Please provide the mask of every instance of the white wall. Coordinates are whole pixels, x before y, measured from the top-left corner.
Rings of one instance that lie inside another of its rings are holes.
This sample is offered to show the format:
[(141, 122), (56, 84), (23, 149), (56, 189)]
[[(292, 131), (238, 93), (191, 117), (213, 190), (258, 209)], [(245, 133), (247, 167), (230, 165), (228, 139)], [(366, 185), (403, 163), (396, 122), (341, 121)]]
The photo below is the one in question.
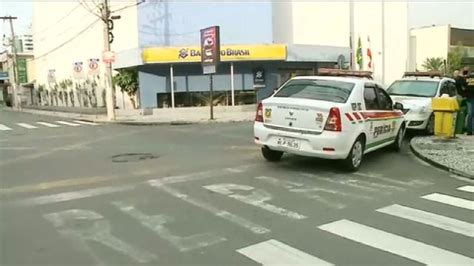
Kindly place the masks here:
[(411, 30), (410, 36), (413, 38), (413, 43), (410, 48), (413, 56), (410, 60), (411, 62), (411, 70), (423, 70), (422, 66), (426, 58), (435, 57), (442, 57), (443, 59), (447, 59), (449, 48), (449, 25), (445, 25), (443, 26), (438, 26), (415, 29)]
[(282, 43), (293, 44), (293, 18), (292, 20), (293, 14), (293, 0), (289, 0), (285, 1), (272, 1), (272, 27), (273, 43)]
[[(382, 0), (377, 0), (371, 1), (354, 1), (354, 33), (355, 45), (353, 49), (357, 49), (357, 43), (360, 36), (364, 58), (363, 70), (372, 70), (375, 79), (388, 85), (395, 79), (401, 77), (406, 69), (408, 52), (408, 7), (407, 0), (391, 1), (385, 1), (385, 55), (383, 55), (382, 38)], [(274, 0), (273, 20), (274, 42), (314, 45), (322, 45), (348, 47), (350, 31), (350, 1), (282, 1)], [(372, 51), (374, 69), (368, 69), (367, 48), (370, 46)], [(385, 56), (385, 72), (382, 71), (382, 56)], [(370, 44), (367, 39), (370, 38)]]
[(312, 44), (347, 47), (349, 44), (349, 33), (350, 29), (349, 22), (349, 4), (346, 2), (341, 2), (337, 1), (333, 2), (309, 1), (293, 1), (293, 20), (294, 44)]
[[(83, 62), (84, 70), (87, 77), (88, 59), (95, 58), (102, 60), (102, 51), (104, 50), (102, 21), (88, 11), (76, 1), (33, 1), (33, 31), (35, 47), (36, 76), (38, 84), (47, 84), (48, 69), (56, 69), (56, 82), (67, 79), (73, 79), (73, 62)], [(137, 0), (110, 0), (111, 10), (116, 10), (122, 7), (132, 6), (112, 15), (121, 15), (121, 20), (116, 20), (113, 32), (115, 38), (111, 49), (118, 51), (138, 47), (137, 7), (133, 5)], [(104, 87), (104, 80), (105, 65), (100, 62), (100, 83), (102, 88)], [(91, 1), (84, 1), (98, 14), (98, 9)], [(97, 92), (99, 98), (102, 89)]]

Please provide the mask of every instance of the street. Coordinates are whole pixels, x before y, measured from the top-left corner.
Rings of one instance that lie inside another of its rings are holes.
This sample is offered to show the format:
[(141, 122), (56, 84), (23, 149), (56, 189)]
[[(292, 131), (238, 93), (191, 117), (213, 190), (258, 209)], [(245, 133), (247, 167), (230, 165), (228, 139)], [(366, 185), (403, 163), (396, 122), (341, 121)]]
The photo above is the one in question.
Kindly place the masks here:
[(400, 154), (386, 149), (367, 154), (358, 173), (348, 173), (341, 170), (338, 162), (285, 155), (280, 163), (265, 162), (253, 140), (252, 123), (225, 123), (166, 126), (135, 126), (112, 124), (100, 124), (0, 110), (0, 220), (0, 265), (423, 265), (474, 265), (474, 182), (435, 168), (415, 158), (406, 142)]

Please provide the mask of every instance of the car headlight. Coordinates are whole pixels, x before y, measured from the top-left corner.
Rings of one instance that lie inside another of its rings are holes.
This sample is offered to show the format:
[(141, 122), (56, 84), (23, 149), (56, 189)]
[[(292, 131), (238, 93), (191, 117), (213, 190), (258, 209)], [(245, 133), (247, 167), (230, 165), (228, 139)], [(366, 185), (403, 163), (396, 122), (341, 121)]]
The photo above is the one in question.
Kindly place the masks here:
[(425, 106), (424, 106), (420, 108), (419, 111), (420, 114), (424, 114), (431, 113), (431, 109), (430, 109)]

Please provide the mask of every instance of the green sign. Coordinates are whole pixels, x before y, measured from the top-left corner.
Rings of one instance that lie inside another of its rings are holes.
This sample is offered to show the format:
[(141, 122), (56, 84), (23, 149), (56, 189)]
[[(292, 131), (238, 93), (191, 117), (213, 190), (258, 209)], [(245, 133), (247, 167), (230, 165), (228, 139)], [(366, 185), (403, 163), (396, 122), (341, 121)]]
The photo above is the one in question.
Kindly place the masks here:
[(26, 58), (19, 58), (18, 60), (17, 58), (18, 70), (19, 83), (26, 83), (28, 82), (27, 69), (27, 65)]

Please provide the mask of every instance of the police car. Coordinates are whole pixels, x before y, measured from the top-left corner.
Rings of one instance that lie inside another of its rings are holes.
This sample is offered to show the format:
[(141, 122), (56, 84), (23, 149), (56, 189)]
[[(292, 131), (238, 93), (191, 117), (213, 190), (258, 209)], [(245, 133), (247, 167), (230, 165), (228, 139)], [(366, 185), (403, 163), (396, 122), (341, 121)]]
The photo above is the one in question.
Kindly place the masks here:
[(457, 95), (454, 79), (442, 77), (442, 72), (406, 72), (403, 78), (395, 81), (391, 84), (387, 90), (393, 100), (402, 103), (404, 106), (405, 117), (407, 125), (407, 129), (422, 130), (429, 134), (434, 134), (434, 117), (431, 105), (433, 98), (440, 96), (443, 94), (447, 94), (451, 97), (456, 97)]
[(371, 80), (370, 72), (361, 72), (327, 69), (321, 69), (318, 76), (295, 77), (284, 84), (270, 97), (262, 101), (258, 106), (254, 127), (254, 133), (255, 143), (262, 146), (261, 151), (264, 158), (269, 161), (279, 161), (284, 153), (294, 154), (329, 159), (340, 159), (349, 171), (354, 171), (359, 168), (365, 154), (390, 145), (397, 151), (401, 148), (405, 131), (405, 123), (402, 110), (403, 106), (398, 103), (394, 104), (391, 98), (380, 84)]

